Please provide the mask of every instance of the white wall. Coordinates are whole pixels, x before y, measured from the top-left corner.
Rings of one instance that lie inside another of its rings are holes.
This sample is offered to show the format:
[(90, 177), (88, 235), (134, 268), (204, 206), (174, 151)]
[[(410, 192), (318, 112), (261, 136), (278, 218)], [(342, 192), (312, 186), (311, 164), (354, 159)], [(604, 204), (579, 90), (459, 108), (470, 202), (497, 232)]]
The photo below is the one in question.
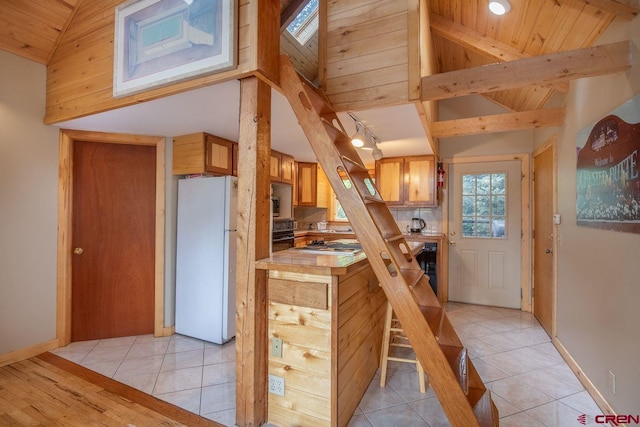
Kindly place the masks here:
[[(640, 235), (594, 229), (576, 226), (576, 133), (601, 118), (640, 91), (640, 65), (636, 65), (629, 72), (573, 81), (566, 102), (566, 126), (558, 133), (558, 207), (563, 222), (558, 228), (560, 240), (557, 252), (558, 262), (557, 337), (618, 414), (637, 414), (640, 410), (640, 368), (638, 364), (640, 349)], [(631, 39), (640, 47), (640, 18), (630, 22), (614, 22), (600, 39), (598, 44)], [(610, 392), (607, 385), (608, 370), (615, 372), (617, 389), (615, 395)], [(549, 132), (536, 132), (536, 145), (543, 143)]]
[(0, 355), (55, 339), (56, 335), (56, 255), (57, 233), (58, 148), (58, 128), (44, 125), (46, 66), (19, 57), (0, 50)]

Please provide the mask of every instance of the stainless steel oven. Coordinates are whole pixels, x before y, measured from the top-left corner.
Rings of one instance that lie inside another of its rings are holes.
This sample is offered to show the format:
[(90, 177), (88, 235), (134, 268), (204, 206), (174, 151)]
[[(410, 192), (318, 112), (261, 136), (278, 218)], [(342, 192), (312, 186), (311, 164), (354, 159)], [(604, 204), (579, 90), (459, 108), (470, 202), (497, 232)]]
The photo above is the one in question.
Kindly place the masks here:
[(291, 219), (274, 219), (272, 229), (272, 252), (284, 250), (294, 247), (294, 221)]

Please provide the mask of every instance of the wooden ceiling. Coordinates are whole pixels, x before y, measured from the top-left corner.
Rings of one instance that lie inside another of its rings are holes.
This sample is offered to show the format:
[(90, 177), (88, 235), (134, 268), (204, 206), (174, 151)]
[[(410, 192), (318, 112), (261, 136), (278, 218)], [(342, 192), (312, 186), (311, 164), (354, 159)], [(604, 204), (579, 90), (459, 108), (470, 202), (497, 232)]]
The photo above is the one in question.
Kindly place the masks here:
[(53, 53), (60, 37), (64, 32), (73, 16), (76, 8), (81, 0), (0, 0), (0, 49), (5, 50), (37, 62), (46, 64)]
[[(429, 4), (436, 65), (439, 73), (471, 68), (493, 63), (514, 60), (591, 46), (615, 18), (631, 20), (640, 12), (639, 0), (510, 0), (512, 11), (501, 17), (493, 16), (487, 9), (487, 0), (430, 0)], [(56, 48), (58, 42), (82, 0), (0, 0), (0, 48), (46, 65)], [(297, 68), (310, 80), (317, 79), (317, 36), (305, 46), (298, 45), (285, 31), (286, 23), (306, 4), (306, 0), (280, 0), (282, 13), (282, 50), (290, 55)], [(567, 91), (568, 83), (543, 86), (535, 85), (483, 94), (494, 101), (515, 112), (541, 109), (554, 91)]]
[[(438, 73), (471, 68), (498, 62), (510, 61), (591, 46), (616, 16), (625, 19), (632, 19), (639, 11), (638, 2), (633, 0), (616, 1), (608, 0), (510, 0), (511, 11), (503, 16), (494, 15), (488, 11), (488, 0), (431, 0), (430, 4), (431, 10), (431, 24)], [(510, 90), (483, 94), (489, 98), (512, 111), (527, 111), (541, 109), (554, 91), (568, 91), (568, 84), (557, 84), (552, 86), (529, 86)]]

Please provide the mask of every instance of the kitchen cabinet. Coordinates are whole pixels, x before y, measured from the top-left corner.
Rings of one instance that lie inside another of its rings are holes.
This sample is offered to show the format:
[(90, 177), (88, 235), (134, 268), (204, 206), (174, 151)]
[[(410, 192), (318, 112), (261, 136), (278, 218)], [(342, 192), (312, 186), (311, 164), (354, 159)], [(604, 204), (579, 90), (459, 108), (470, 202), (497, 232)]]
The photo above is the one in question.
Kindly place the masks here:
[(235, 142), (206, 133), (201, 132), (192, 134), (175, 137), (173, 140), (173, 175), (179, 175), (209, 173), (216, 175), (232, 175), (234, 167), (233, 158), (233, 153)]
[(272, 182), (279, 182), (289, 184), (293, 184), (294, 166), (294, 159), (292, 156), (272, 150), (270, 160), (270, 176)]
[(298, 162), (294, 161), (293, 172), (292, 195), (293, 193), (293, 207), (298, 206)]
[(282, 167), (281, 158), (281, 153), (273, 150), (272, 149), (270, 157), (270, 177), (272, 181), (280, 182), (281, 178), (281, 165)]
[(317, 163), (303, 162), (298, 162), (297, 183), (297, 192), (298, 206), (305, 207), (310, 207), (329, 208), (331, 196), (331, 187), (325, 174)]
[(294, 170), (295, 172), (294, 163), (294, 159), (292, 156), (282, 153), (281, 156), (281, 182), (288, 184), (293, 184), (294, 180)]
[(402, 206), (431, 207), (437, 205), (435, 156), (419, 156), (386, 158), (376, 161), (376, 185), (382, 197), (389, 206)]

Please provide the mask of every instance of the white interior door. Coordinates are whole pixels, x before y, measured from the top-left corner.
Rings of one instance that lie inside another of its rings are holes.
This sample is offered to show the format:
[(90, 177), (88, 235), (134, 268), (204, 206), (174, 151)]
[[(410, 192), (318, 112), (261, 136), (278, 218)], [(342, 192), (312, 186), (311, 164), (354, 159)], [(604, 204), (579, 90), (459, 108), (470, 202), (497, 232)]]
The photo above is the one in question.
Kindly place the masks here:
[(449, 300), (475, 304), (514, 308), (521, 308), (521, 161), (509, 161), (455, 164), (450, 165), (449, 182), (450, 195), (449, 202)]

